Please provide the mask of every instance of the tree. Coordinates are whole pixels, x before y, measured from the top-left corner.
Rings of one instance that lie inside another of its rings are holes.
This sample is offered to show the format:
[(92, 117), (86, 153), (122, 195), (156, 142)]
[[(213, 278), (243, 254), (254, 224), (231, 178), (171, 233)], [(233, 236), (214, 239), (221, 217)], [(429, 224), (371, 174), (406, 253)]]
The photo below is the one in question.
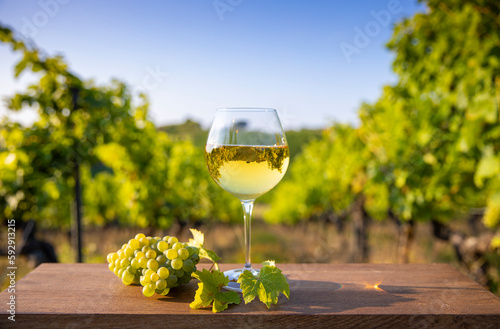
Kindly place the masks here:
[[(345, 146), (345, 151), (330, 152), (336, 148), (328, 143), (328, 137), (323, 137), (318, 146), (311, 145), (305, 152), (312, 159), (317, 159), (317, 168), (305, 158), (298, 158), (291, 171), (301, 171), (301, 175), (292, 176), (292, 181), (279, 187), (284, 194), (277, 193), (275, 204), (276, 212), (269, 220), (279, 220), (278, 212), (286, 206), (278, 204), (280, 196), (297, 193), (300, 202), (290, 202), (282, 213), (283, 218), (312, 217), (311, 209), (318, 207), (318, 200), (322, 200), (321, 209), (356, 201), (346, 189), (339, 189), (339, 198), (329, 198), (332, 194), (331, 186), (343, 187), (342, 181), (345, 177), (352, 180), (356, 176), (324, 176), (324, 187), (310, 179), (304, 182), (305, 177), (316, 177), (327, 172), (330, 166), (342, 174), (342, 164), (350, 161), (348, 149), (364, 163), (360, 168), (360, 177), (365, 177), (366, 181), (360, 193), (367, 198), (365, 202), (367, 212), (384, 217), (392, 217), (407, 227), (404, 260), (408, 260), (407, 251), (414, 223), (420, 221), (432, 222), (436, 237), (454, 241), (458, 256), (465, 260), (465, 252), (482, 255), (469, 258), (481, 262), (482, 269), (498, 279), (498, 252), (500, 245), (500, 120), (499, 112), (500, 92), (500, 4), (496, 1), (479, 0), (459, 1), (445, 1), (429, 0), (427, 11), (405, 20), (397, 25), (388, 46), (396, 55), (393, 66), (399, 81), (394, 85), (385, 87), (381, 96), (374, 104), (363, 104), (359, 112), (361, 124), (355, 130), (369, 155), (364, 155), (347, 142), (337, 144)], [(466, 237), (447, 228), (447, 222), (467, 217), (477, 209), (485, 209), (483, 223), (497, 233), (489, 235), (490, 249), (465, 251)]]
[[(393, 38), (387, 46), (397, 54), (393, 66), (400, 79), (396, 86), (386, 88), (382, 97), (373, 107), (366, 106), (360, 113), (368, 147), (379, 154), (379, 169), (385, 170), (389, 165), (394, 175), (389, 183), (394, 197), (392, 211), (403, 219), (431, 221), (437, 236), (449, 240), (453, 234), (443, 227), (448, 221), (469, 216), (471, 209), (486, 208), (483, 223), (497, 232), (497, 238), (490, 238), (490, 251), (473, 248), (467, 252), (483, 255), (478, 258), (465, 255), (465, 237), (455, 233), (454, 245), (461, 259), (469, 258), (482, 264), (483, 272), (491, 271), (495, 262), (490, 256), (499, 245), (500, 203), (499, 191), (500, 165), (500, 119), (499, 114), (500, 90), (500, 36), (499, 3), (494, 1), (428, 1), (429, 11), (404, 21), (396, 27)], [(383, 122), (390, 119), (399, 124), (392, 127)], [(498, 277), (498, 270), (492, 275)]]
[(34, 219), (43, 227), (70, 228), (71, 202), (79, 191), (78, 181), (83, 185), (83, 217), (86, 224), (99, 225), (114, 223), (152, 228), (157, 227), (167, 229), (176, 221), (181, 227), (198, 222), (203, 222), (210, 218), (226, 221), (240, 217), (232, 214), (240, 209), (237, 200), (218, 192), (218, 188), (206, 171), (203, 150), (194, 148), (191, 142), (172, 142), (164, 132), (159, 132), (148, 118), (148, 102), (145, 95), (141, 96), (141, 105), (132, 106), (132, 95), (128, 87), (120, 81), (112, 81), (109, 85), (97, 86), (90, 81), (83, 81), (70, 71), (62, 58), (43, 55), (36, 47), (27, 45), (15, 36), (11, 30), (0, 26), (0, 41), (7, 44), (23, 56), (15, 67), (15, 77), (29, 70), (40, 79), (25, 90), (7, 99), (7, 107), (14, 111), (29, 108), (37, 112), (38, 120), (30, 127), (23, 127), (5, 119), (0, 129), (0, 183), (0, 213), (7, 218)]

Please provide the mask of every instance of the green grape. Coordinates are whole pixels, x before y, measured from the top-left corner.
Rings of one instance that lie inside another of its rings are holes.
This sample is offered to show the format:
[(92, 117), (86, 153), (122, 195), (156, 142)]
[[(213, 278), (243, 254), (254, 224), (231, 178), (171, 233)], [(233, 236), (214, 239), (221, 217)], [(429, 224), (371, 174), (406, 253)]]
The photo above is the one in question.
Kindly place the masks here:
[(165, 262), (165, 266), (167, 267), (171, 267), (171, 260), (166, 259), (168, 260)]
[(160, 279), (158, 274), (155, 272), (153, 272), (150, 276), (151, 282), (155, 282)]
[(198, 263), (200, 259), (198, 255), (197, 254), (194, 254), (188, 258), (193, 261), (193, 263), (197, 264)]
[(142, 233), (138, 233), (134, 238), (139, 241), (140, 241), (140, 239), (147, 237)]
[(191, 246), (189, 246), (184, 249), (188, 250), (189, 254), (189, 257), (193, 255), (195, 251), (194, 250), (195, 248)]
[(183, 262), (182, 270), (186, 272), (190, 272), (192, 271), (194, 267), (194, 263), (189, 259), (188, 259)]
[(185, 273), (182, 269), (177, 270), (175, 271), (175, 275), (179, 278), (183, 277)]
[(145, 268), (147, 267), (148, 259), (148, 258), (144, 256), (139, 259), (139, 264), (141, 268)]
[(143, 295), (147, 297), (150, 297), (154, 295), (155, 291), (155, 286), (151, 285), (153, 284), (149, 284), (143, 287)]
[(156, 289), (163, 291), (167, 286), (167, 281), (164, 279), (160, 279), (156, 281)]
[(143, 257), (145, 257), (145, 253), (142, 253), (144, 252), (138, 250), (136, 254), (135, 253), (135, 258), (139, 259), (138, 260)]
[(184, 276), (180, 278), (178, 282), (180, 283), (178, 284), (186, 284), (191, 280), (191, 276), (189, 275), (184, 275)]
[(128, 265), (126, 269), (125, 267), (125, 271), (127, 271), (133, 275), (136, 275), (134, 274), (138, 271), (137, 270), (133, 268), (133, 267), (129, 265), (129, 267)]
[(151, 278), (150, 274), (148, 277), (148, 275), (144, 275), (143, 278), (143, 282), (147, 284), (151, 283)]
[(153, 272), (154, 274), (154, 271), (148, 268), (144, 271), (143, 270), (143, 274), (147, 276), (150, 276)]
[(120, 267), (115, 267), (113, 271), (116, 276), (118, 276), (118, 272), (120, 269)]
[(167, 242), (168, 243), (169, 238), (170, 240), (170, 236), (167, 235), (163, 237), (163, 240)]
[(141, 268), (140, 267), (139, 260), (138, 262), (137, 258), (134, 258), (130, 263), (132, 267), (132, 268), (137, 269)]
[(176, 284), (178, 279), (175, 275), (171, 274), (173, 275), (168, 275), (170, 276), (166, 279), (168, 287), (174, 287)]
[(122, 259), (120, 258), (125, 258), (124, 253), (122, 249), (121, 249), (117, 252), (118, 258)]
[(151, 250), (156, 251), (154, 252), (158, 252), (157, 244), (155, 243), (151, 244), (150, 245)]
[(124, 254), (127, 256), (125, 257), (130, 257), (134, 255), (134, 250), (131, 248), (127, 246), (124, 251)]
[(154, 259), (150, 259), (147, 264), (147, 267), (153, 271), (155, 272), (157, 271), (159, 266), (158, 262)]
[(168, 249), (166, 255), (166, 257), (170, 260), (176, 259), (178, 256), (178, 254), (176, 250), (172, 249)]
[(163, 254), (162, 254), (157, 257), (156, 258), (157, 262), (161, 265), (164, 265), (166, 263), (167, 259), (167, 257)]
[(156, 239), (151, 237), (148, 237), (149, 243), (150, 246), (155, 243), (156, 243)]
[(173, 245), (174, 243), (178, 242), (178, 239), (174, 236), (173, 236), (169, 238), (168, 241), (169, 245)]
[(150, 250), (152, 249), (148, 246), (150, 245), (142, 247), (141, 251), (145, 254)]
[(117, 258), (119, 259), (116, 259), (114, 263), (115, 267), (121, 267), (121, 264), (122, 258)]
[(189, 256), (189, 252), (186, 248), (182, 248), (178, 250), (178, 255), (181, 260), (186, 260)]
[(168, 243), (162, 240), (157, 243), (157, 248), (159, 252), (163, 253), (164, 250), (168, 249), (169, 246)]
[(160, 267), (157, 272), (157, 273), (161, 279), (167, 279), (170, 273), (169, 274), (169, 270), (165, 267)]
[(123, 250), (125, 250), (128, 245), (127, 244), (123, 244), (121, 248)]
[(172, 249), (176, 250), (177, 251), (181, 249), (182, 247), (183, 249), (183, 245), (181, 243), (177, 242), (173, 244)]
[(128, 267), (126, 266), (130, 265), (130, 261), (126, 258), (124, 259), (122, 259), (120, 263), (120, 266), (123, 267)]
[(114, 263), (110, 263), (108, 266), (109, 270), (113, 271), (115, 268), (115, 264)]
[(153, 250), (148, 250), (150, 251), (146, 252), (146, 257), (150, 259), (155, 259), (157, 255), (155, 251)]
[(142, 247), (149, 246), (149, 241), (146, 237), (142, 237), (141, 239), (140, 237), (139, 243), (140, 241), (140, 246)]
[(122, 281), (125, 285), (129, 285), (133, 282), (134, 278), (134, 274), (132, 274), (128, 271), (124, 271), (122, 275)]
[(173, 260), (172, 259), (171, 265), (173, 269), (177, 270), (181, 269), (183, 265), (183, 261), (181, 259), (177, 258)]
[(123, 273), (125, 270), (122, 268), (121, 267), (118, 271), (117, 276), (121, 278)]
[(133, 250), (139, 249), (140, 245), (139, 241), (134, 238), (135, 239), (130, 239), (128, 243), (129, 248), (131, 248)]
[(161, 291), (161, 295), (165, 296), (166, 295), (169, 293), (170, 289), (170, 287), (169, 289), (168, 287), (164, 289), (162, 293)]
[(156, 236), (153, 238), (157, 241), (161, 240), (162, 238), (158, 236)]

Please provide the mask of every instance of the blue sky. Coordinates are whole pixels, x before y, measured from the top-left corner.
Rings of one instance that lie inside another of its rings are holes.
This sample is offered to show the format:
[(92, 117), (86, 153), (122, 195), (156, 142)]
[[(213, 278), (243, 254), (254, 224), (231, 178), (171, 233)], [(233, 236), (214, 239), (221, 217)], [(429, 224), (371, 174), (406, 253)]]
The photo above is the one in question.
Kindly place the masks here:
[[(50, 55), (62, 54), (74, 72), (84, 79), (91, 79), (103, 84), (115, 78), (125, 81), (135, 92), (146, 91), (151, 100), (150, 117), (158, 125), (179, 123), (190, 117), (206, 126), (211, 122), (215, 109), (222, 107), (272, 107), (278, 110), (286, 129), (325, 127), (334, 121), (357, 123), (357, 110), (363, 101), (375, 101), (380, 94), (382, 86), (397, 81), (391, 69), (393, 55), (384, 48), (392, 33), (392, 24), (425, 9), (421, 4), (410, 0), (352, 1), (319, 0), (315, 1), (297, 0), (278, 1), (264, 0), (224, 0), (106, 1), (48, 0), (30, 1), (0, 0), (0, 22), (31, 38)], [(0, 97), (4, 97), (24, 88), (34, 77), (26, 75), (16, 81), (12, 78), (13, 67), (19, 57), (0, 43)], [(32, 111), (27, 110), (15, 115), (9, 114), (12, 119), (28, 123), (36, 118)], [(8, 113), (3, 102), (0, 106), (0, 117)], [(356, 51), (349, 55), (344, 53), (351, 45)], [(373, 12), (380, 15), (378, 22)], [(355, 31), (362, 31), (364, 38)]]

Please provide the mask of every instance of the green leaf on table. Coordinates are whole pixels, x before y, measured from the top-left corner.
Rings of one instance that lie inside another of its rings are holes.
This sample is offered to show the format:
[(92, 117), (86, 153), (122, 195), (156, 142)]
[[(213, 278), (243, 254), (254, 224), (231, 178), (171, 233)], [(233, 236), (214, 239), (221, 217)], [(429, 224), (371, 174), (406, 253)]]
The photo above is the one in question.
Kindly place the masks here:
[(239, 304), (241, 300), (237, 292), (231, 291), (221, 292), (221, 288), (225, 286), (229, 283), (229, 279), (221, 271), (209, 271), (204, 268), (202, 272), (198, 271), (192, 273), (192, 276), (199, 280), (198, 289), (195, 295), (195, 300), (189, 305), (193, 309), (203, 308), (212, 305), (212, 311), (216, 313), (227, 309), (229, 304)]
[(250, 271), (244, 271), (239, 277), (238, 281), (242, 290), (243, 296), (246, 304), (252, 302), (257, 296), (269, 309), (271, 304), (277, 304), (279, 294), (283, 293), (288, 299), (290, 294), (289, 285), (285, 277), (279, 269), (274, 265), (274, 261), (266, 261), (258, 276), (254, 276)]
[(203, 258), (208, 259), (214, 262), (215, 263), (221, 259), (215, 252), (202, 247), (201, 249), (200, 247), (199, 254), (200, 258)]
[(265, 266), (270, 266), (275, 267), (275, 261), (273, 260), (267, 260), (263, 262), (262, 265)]

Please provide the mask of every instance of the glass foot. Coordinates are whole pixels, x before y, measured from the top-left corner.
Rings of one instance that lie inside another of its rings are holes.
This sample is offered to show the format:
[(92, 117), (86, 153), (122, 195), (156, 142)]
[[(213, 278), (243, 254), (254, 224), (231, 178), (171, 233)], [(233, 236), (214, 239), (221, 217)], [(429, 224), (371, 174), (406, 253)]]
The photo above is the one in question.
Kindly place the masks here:
[[(237, 269), (229, 270), (224, 272), (224, 275), (229, 278), (229, 283), (228, 285), (223, 287), (224, 289), (238, 292), (242, 292), (240, 285), (237, 281), (239, 277), (243, 272), (244, 271), (249, 269), (242, 268), (244, 269)], [(256, 270), (251, 268), (250, 270), (255, 277), (259, 272), (259, 270)]]

